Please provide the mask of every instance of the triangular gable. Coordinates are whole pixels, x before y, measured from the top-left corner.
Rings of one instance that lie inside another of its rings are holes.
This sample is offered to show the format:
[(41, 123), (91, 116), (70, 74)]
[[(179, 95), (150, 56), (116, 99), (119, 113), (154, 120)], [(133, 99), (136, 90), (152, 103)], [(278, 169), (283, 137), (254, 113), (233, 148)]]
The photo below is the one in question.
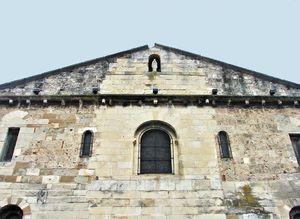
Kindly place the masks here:
[[(34, 89), (41, 89), (41, 95), (76, 95), (91, 94), (91, 90), (96, 87), (101, 94), (147, 94), (152, 93), (152, 88), (155, 84), (161, 90), (160, 94), (167, 94), (196, 95), (211, 94), (212, 89), (219, 89), (219, 95), (242, 95), (247, 96), (268, 95), (270, 90), (274, 87), (280, 91), (275, 95), (286, 96), (294, 96), (299, 93), (300, 85), (295, 83), (270, 76), (223, 62), (178, 49), (159, 44), (155, 44), (151, 49), (147, 45), (69, 66), (33, 76), (0, 85), (1, 95), (11, 95), (15, 96), (32, 95)], [(163, 62), (163, 70), (158, 74), (156, 79), (153, 80), (148, 69), (148, 58), (155, 53), (159, 53)], [(206, 69), (197, 66), (207, 66)], [(247, 79), (247, 83), (242, 81)]]

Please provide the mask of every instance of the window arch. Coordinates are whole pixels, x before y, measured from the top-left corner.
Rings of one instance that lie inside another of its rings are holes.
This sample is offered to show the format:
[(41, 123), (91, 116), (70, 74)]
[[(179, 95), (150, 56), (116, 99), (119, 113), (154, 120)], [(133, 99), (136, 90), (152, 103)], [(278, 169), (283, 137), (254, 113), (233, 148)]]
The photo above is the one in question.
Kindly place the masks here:
[(232, 158), (231, 148), (230, 147), (230, 143), (228, 135), (225, 131), (220, 131), (218, 134), (218, 140), (220, 149), (221, 157), (222, 158)]
[(3, 219), (22, 219), (23, 217), (23, 213), (22, 209), (17, 205), (9, 204), (5, 206), (0, 209), (0, 218)]
[[(154, 70), (154, 71), (161, 72), (161, 63), (160, 56), (156, 54), (153, 54), (149, 56), (148, 65), (148, 71), (151, 72)], [(155, 68), (154, 63), (155, 61), (156, 63), (156, 69), (153, 69), (154, 66)]]
[(300, 206), (296, 206), (294, 207), (290, 210), (290, 211), (289, 215), (290, 219), (300, 219)]
[(173, 127), (166, 123), (161, 121), (154, 120), (146, 122), (139, 126), (135, 134), (137, 137), (138, 144), (137, 151), (137, 174), (176, 174), (178, 170), (177, 163), (177, 150), (175, 146), (177, 143), (176, 137), (176, 133)]
[(93, 138), (93, 132), (89, 130), (88, 130), (84, 132), (82, 136), (82, 140), (80, 152), (80, 157), (88, 157), (92, 156), (92, 152)]

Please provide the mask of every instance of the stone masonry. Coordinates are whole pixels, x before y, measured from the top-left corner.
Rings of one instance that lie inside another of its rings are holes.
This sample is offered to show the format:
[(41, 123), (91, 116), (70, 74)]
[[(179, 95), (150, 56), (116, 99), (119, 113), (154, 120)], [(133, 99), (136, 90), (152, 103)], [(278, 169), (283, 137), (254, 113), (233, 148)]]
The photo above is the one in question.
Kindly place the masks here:
[[(297, 102), (300, 98), (300, 85), (282, 80), (168, 47), (156, 44), (153, 48), (143, 47), (68, 67), (22, 80), (0, 85), (0, 153), (3, 149), (9, 127), (19, 127), (20, 131), (11, 162), (0, 162), (0, 207), (10, 204), (18, 205), (23, 211), (25, 219), (56, 218), (74, 219), (125, 218), (188, 218), (211, 219), (288, 219), (290, 210), (294, 207), (300, 205), (300, 181), (299, 165), (289, 135), (300, 132), (300, 116)], [(150, 121), (161, 121), (173, 127), (176, 132), (176, 138), (171, 146), (174, 154), (173, 174), (138, 174), (139, 145), (140, 137), (135, 133), (140, 125)], [(228, 133), (233, 159), (221, 159), (217, 133), (223, 130)], [(92, 155), (84, 158), (79, 156), (83, 132), (90, 130), (94, 133)], [(148, 57), (152, 54), (159, 54), (161, 61), (161, 72), (148, 72)], [(211, 89), (218, 89), (217, 96), (227, 103), (219, 104)], [(40, 191), (47, 192), (44, 202), (37, 198)], [(96, 95), (91, 92), (94, 87), (100, 89)], [(159, 89), (158, 94), (152, 94), (154, 86)], [(35, 88), (40, 89), (38, 95), (32, 94)], [(269, 93), (272, 89), (277, 90), (272, 97)], [(52, 102), (55, 98), (61, 100), (59, 104)], [(261, 105), (251, 105), (255, 99)], [(109, 103), (106, 95), (112, 95)]]

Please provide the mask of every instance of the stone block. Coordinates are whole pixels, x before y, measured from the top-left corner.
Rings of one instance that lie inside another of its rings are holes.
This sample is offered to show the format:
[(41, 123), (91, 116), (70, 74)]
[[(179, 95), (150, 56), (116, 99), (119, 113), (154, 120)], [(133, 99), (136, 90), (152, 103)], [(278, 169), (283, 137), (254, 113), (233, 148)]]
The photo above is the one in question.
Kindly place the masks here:
[(171, 207), (165, 207), (161, 206), (163, 207), (145, 207), (141, 208), (141, 213), (145, 215), (151, 215), (152, 217), (159, 218), (162, 216), (166, 216), (171, 215), (172, 209)]
[(158, 199), (156, 198), (163, 199), (167, 199), (169, 196), (169, 192), (167, 191), (141, 191), (140, 194), (140, 198), (147, 199)]
[(51, 176), (43, 176), (42, 179), (42, 183), (45, 184), (59, 183), (59, 181), (60, 177), (58, 176), (53, 175)]
[(175, 184), (174, 180), (170, 179), (163, 179), (159, 181), (159, 190), (162, 191), (167, 190), (167, 191), (171, 190), (175, 190)]
[(74, 180), (75, 178), (75, 176), (61, 176), (59, 182), (62, 183), (72, 183), (76, 180)]
[(190, 180), (177, 180), (176, 183), (176, 190), (192, 190), (192, 181)]
[(144, 180), (138, 180), (136, 186), (137, 184), (137, 190), (142, 191), (152, 191), (156, 189), (156, 183), (158, 183), (154, 180), (148, 180), (144, 179), (146, 180), (142, 179)]
[(200, 215), (196, 218), (203, 219), (226, 219), (226, 215), (224, 214), (202, 214)]
[(89, 169), (80, 169), (78, 175), (83, 176), (93, 176), (95, 174), (95, 170)]
[(87, 194), (87, 190), (74, 190), (74, 195), (77, 196), (86, 196)]
[(74, 178), (74, 181), (79, 184), (87, 184), (91, 182), (92, 178), (88, 176), (78, 176)]
[(271, 215), (257, 214), (243, 214), (241, 218), (244, 219), (261, 219), (268, 218), (272, 218), (272, 217)]
[(35, 132), (35, 128), (22, 127), (20, 130), (20, 133), (19, 134), (24, 136), (24, 134), (33, 134)]
[(222, 189), (222, 185), (220, 180), (212, 180), (210, 181), (211, 187), (211, 189), (214, 190), (221, 190)]
[(111, 215), (112, 213), (112, 207), (91, 207), (89, 211), (91, 215)]
[(5, 176), (4, 178), (4, 182), (12, 182), (13, 183), (17, 181), (17, 176)]
[(18, 176), (17, 178), (17, 182), (28, 183), (33, 184), (37, 184), (42, 183), (42, 177), (40, 176)]
[(117, 164), (118, 168), (125, 169), (131, 169), (133, 165), (132, 166), (132, 162), (118, 162)]
[(0, 175), (12, 175), (14, 171), (14, 169), (12, 168), (5, 168), (1, 167), (0, 170)]
[(17, 175), (25, 175), (26, 170), (30, 167), (30, 163), (28, 162), (16, 162), (16, 165), (15, 163), (13, 174), (15, 175), (19, 174)]
[(139, 202), (139, 206), (144, 207), (153, 207), (155, 204), (155, 200), (153, 199), (140, 199)]
[(40, 169), (36, 168), (30, 168), (26, 169), (26, 175), (33, 176), (38, 176), (40, 172)]
[(196, 207), (172, 207), (172, 215), (198, 215), (198, 208)]
[(134, 182), (126, 181), (107, 180), (101, 181), (103, 180), (95, 180), (97, 181), (92, 181), (92, 183), (88, 185), (88, 189), (92, 191), (110, 191), (123, 192), (129, 190), (129, 189), (134, 190), (135, 187)]
[(210, 190), (211, 186), (211, 184), (210, 180), (204, 180), (200, 179), (202, 180), (192, 180), (192, 188), (194, 191), (201, 190)]
[(137, 216), (141, 214), (141, 208), (139, 207), (113, 207), (112, 210), (112, 214), (118, 217), (119, 216), (127, 216), (125, 217), (132, 216)]

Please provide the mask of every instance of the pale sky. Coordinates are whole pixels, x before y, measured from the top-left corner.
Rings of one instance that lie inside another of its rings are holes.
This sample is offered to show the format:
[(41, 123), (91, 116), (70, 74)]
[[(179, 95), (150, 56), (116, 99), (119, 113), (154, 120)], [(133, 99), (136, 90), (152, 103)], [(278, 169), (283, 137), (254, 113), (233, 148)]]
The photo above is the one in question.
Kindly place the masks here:
[(300, 54), (300, 0), (161, 0), (154, 0), (150, 1), (142, 0), (88, 0), (84, 1), (74, 0), (0, 0), (0, 84), (52, 70), (147, 44), (151, 47), (155, 42), (205, 56), (300, 84), (300, 73), (298, 69)]

